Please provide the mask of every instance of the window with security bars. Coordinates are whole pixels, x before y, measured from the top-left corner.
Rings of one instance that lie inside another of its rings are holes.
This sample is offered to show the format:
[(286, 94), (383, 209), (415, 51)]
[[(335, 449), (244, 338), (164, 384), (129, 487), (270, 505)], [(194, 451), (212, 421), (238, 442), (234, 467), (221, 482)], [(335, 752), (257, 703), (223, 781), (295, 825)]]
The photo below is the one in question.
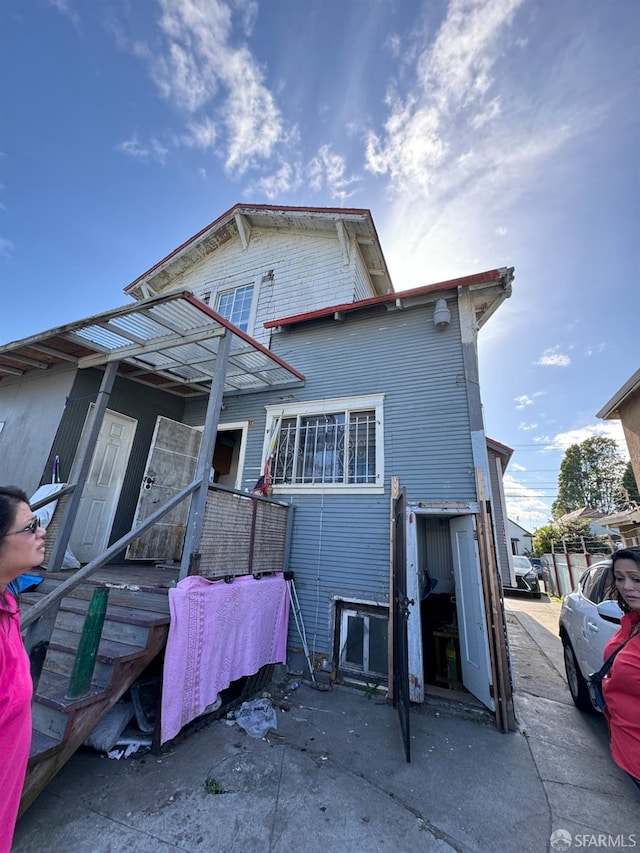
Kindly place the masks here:
[(272, 481), (274, 485), (292, 484), (307, 485), (326, 484), (363, 485), (376, 483), (376, 409), (355, 411), (349, 410), (318, 414), (300, 414), (294, 417), (282, 417), (272, 467)]
[(254, 284), (247, 284), (218, 294), (216, 310), (221, 315), (243, 331), (248, 333), (248, 328), (251, 310), (254, 288)]

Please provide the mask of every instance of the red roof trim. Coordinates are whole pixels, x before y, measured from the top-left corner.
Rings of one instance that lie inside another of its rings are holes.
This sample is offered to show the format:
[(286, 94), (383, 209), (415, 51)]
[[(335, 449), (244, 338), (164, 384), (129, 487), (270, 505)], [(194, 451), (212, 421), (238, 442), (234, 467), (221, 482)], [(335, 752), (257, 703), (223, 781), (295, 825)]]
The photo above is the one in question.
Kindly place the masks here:
[(176, 256), (191, 244), (195, 243), (200, 238), (208, 232), (218, 227), (226, 220), (230, 218), (239, 210), (274, 212), (281, 211), (285, 213), (323, 213), (331, 215), (360, 215), (368, 218), (379, 243), (370, 210), (366, 209), (333, 208), (313, 207), (282, 206), (238, 203), (183, 243), (124, 288), (124, 292), (128, 293), (140, 282), (164, 265), (172, 258)]
[(268, 328), (290, 325), (329, 316), (333, 314), (362, 309), (370, 306), (386, 304), (398, 300), (444, 291), (457, 289), (458, 287), (491, 281), (500, 281), (505, 270), (496, 269), (489, 271), (403, 291), (395, 291), (391, 293), (354, 302), (331, 306), (314, 311), (265, 322), (263, 327)]

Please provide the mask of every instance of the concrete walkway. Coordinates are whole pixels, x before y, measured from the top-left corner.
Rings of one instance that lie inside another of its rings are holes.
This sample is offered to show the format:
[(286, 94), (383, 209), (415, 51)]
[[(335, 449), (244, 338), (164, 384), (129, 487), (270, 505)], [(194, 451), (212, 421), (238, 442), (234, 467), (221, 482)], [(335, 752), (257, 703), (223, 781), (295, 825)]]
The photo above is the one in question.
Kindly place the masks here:
[(568, 848), (550, 846), (552, 830), (569, 832), (573, 846), (588, 846), (577, 837), (605, 834), (626, 839), (625, 847), (640, 846), (640, 795), (609, 758), (604, 720), (586, 717), (574, 708), (557, 665), (563, 658), (559, 640), (544, 624), (558, 618), (545, 609), (541, 622), (530, 607), (558, 607), (544, 598), (542, 602), (508, 601), (508, 624), (517, 694), (516, 706), (521, 732), (508, 735), (498, 734), (492, 721), (472, 705), (434, 700), (411, 711), (412, 763), (405, 763), (397, 716), (389, 703), (343, 687), (320, 693), (305, 684), (285, 695), (273, 690), (273, 698), (279, 702), (277, 731), (258, 741), (221, 719), (184, 738), (161, 757), (148, 754), (115, 761), (87, 751), (75, 755), (18, 823), (14, 853), (37, 853), (57, 849), (74, 853), (208, 851), (332, 853), (336, 851), (543, 851)]

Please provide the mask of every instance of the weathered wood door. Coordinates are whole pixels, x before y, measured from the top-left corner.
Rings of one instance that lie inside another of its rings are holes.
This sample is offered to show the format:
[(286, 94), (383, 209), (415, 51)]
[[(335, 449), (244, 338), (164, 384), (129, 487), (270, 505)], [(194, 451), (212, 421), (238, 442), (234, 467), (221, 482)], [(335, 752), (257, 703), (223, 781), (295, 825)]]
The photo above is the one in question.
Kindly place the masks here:
[[(107, 549), (114, 519), (138, 421), (107, 409), (100, 430), (88, 475), (69, 543), (72, 552), (80, 562), (87, 563)], [(94, 405), (92, 402), (85, 424), (85, 428), (92, 414)], [(72, 470), (71, 483), (76, 481)]]
[[(134, 522), (134, 526), (146, 518), (193, 480), (202, 436), (202, 431), (160, 416), (157, 420), (139, 496)], [(186, 499), (145, 533), (130, 544), (126, 554), (127, 559), (179, 560), (181, 556), (190, 500)]]

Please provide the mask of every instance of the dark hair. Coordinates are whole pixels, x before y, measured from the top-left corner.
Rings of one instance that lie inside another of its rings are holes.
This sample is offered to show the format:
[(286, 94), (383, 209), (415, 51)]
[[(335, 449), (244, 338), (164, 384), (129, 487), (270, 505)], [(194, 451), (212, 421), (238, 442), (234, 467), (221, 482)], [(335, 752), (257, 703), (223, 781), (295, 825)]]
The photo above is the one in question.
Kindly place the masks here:
[(636, 563), (640, 572), (640, 547), (630, 547), (617, 550), (612, 554), (611, 563), (611, 597), (617, 601), (621, 609), (626, 613), (631, 612), (631, 608), (617, 590), (615, 583), (615, 566), (616, 562), (622, 559), (626, 559), (631, 560)]
[(17, 486), (0, 486), (0, 540), (8, 533), (16, 518), (18, 505), (21, 503), (29, 504), (29, 500), (25, 492)]

